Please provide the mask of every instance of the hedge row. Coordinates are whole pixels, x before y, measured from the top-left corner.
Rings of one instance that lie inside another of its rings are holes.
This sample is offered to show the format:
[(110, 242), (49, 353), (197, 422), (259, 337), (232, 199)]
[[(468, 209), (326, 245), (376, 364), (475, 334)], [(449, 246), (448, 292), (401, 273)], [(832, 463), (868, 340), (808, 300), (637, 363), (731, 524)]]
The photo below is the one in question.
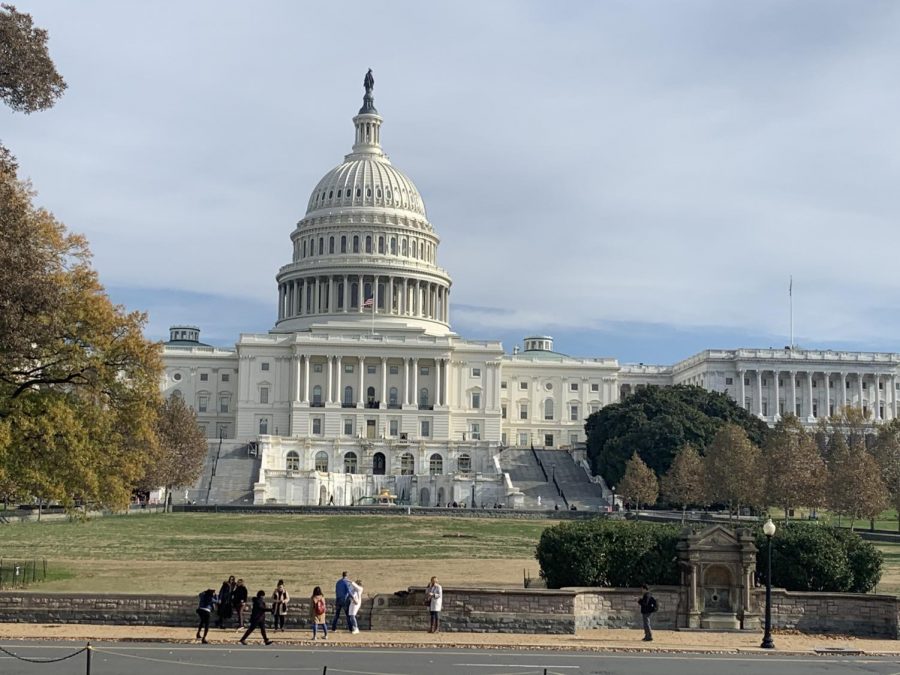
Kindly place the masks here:
[[(656, 585), (675, 585), (679, 583), (676, 546), (682, 531), (681, 526), (633, 521), (616, 521), (597, 518), (589, 521), (572, 521), (545, 529), (535, 553), (548, 588), (574, 586), (636, 587), (644, 583)], [(772, 542), (773, 586), (800, 591), (867, 592), (873, 589), (881, 577), (883, 556), (874, 546), (849, 530), (807, 523), (780, 525)], [(757, 576), (763, 584), (766, 578), (766, 538), (758, 526)]]

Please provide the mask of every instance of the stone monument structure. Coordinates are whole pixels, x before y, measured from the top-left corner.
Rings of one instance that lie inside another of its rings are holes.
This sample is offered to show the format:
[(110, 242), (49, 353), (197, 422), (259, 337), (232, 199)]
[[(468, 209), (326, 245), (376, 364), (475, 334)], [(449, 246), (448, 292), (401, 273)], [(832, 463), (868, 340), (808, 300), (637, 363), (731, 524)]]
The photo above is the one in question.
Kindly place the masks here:
[(760, 615), (756, 596), (753, 592), (757, 550), (752, 532), (747, 529), (733, 530), (722, 525), (716, 525), (695, 533), (687, 528), (677, 546), (678, 560), (681, 571), (681, 586), (676, 627), (690, 629), (735, 630), (759, 630)]

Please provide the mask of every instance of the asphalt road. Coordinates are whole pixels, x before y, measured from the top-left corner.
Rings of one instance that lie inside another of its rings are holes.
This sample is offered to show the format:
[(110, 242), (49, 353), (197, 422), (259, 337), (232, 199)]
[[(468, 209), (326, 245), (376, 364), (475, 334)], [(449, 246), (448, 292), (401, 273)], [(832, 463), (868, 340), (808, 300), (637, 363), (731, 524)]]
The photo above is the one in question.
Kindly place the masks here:
[[(330, 648), (325, 645), (310, 648), (252, 645), (238, 649), (216, 645), (202, 646), (142, 643), (97, 643), (92, 654), (90, 675), (202, 675), (206, 673), (300, 673), (336, 675), (640, 675), (761, 675), (828, 673), (878, 675), (900, 675), (900, 661), (897, 657), (791, 656), (777, 654), (753, 655), (651, 654), (561, 652), (521, 652), (469, 649), (465, 650)], [(85, 653), (57, 663), (31, 664), (0, 652), (0, 673), (7, 675), (84, 675), (87, 671)], [(6, 641), (0, 647), (23, 657), (34, 659), (58, 659), (81, 648), (79, 643), (37, 643)]]

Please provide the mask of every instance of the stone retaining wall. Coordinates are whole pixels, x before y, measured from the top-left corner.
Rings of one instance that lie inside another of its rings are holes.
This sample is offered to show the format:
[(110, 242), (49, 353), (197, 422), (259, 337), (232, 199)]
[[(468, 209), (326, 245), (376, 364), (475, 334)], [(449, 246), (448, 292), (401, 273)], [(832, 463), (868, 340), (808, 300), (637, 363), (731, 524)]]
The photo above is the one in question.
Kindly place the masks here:
[[(637, 589), (606, 588), (522, 589), (481, 589), (445, 587), (442, 626), (445, 631), (568, 634), (580, 629), (640, 627)], [(196, 598), (183, 596), (78, 594), (20, 592), (0, 592), (0, 622), (196, 626)], [(900, 638), (900, 601), (897, 596), (790, 592), (775, 588), (773, 592), (773, 626), (807, 632), (841, 634), (896, 639)], [(361, 629), (414, 631), (427, 629), (430, 613), (424, 604), (424, 588), (412, 588), (393, 594), (382, 594), (364, 600), (358, 618)], [(654, 626), (663, 629), (675, 629), (678, 587), (657, 587), (653, 591), (661, 609), (654, 617)], [(287, 618), (287, 626), (298, 630), (310, 627), (305, 601), (295, 603)], [(764, 589), (753, 589), (762, 608), (764, 604)]]

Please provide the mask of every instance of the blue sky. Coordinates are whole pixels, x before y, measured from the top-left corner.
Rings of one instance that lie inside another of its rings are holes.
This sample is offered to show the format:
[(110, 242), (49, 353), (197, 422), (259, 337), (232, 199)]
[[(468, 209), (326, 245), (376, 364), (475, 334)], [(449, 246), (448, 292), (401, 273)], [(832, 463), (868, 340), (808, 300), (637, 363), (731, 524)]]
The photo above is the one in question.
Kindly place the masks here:
[(441, 241), (437, 260), (453, 277), (451, 320), (456, 332), (475, 339), (500, 338), (508, 350), (526, 334), (551, 333), (559, 351), (582, 356), (614, 356), (625, 362), (670, 363), (706, 348), (782, 346), (789, 341), (788, 277), (793, 274), (796, 341), (803, 346), (898, 351), (900, 288), (896, 267), (900, 230), (900, 128), (895, 122), (900, 101), (900, 5), (892, 2), (650, 2), (418, 2), (309, 4), (297, 2), (43, 2), (16, 3), (50, 33), (50, 51), (70, 88), (54, 110), (27, 116), (0, 111), (0, 139), (18, 155), (23, 175), (33, 180), (40, 203), (89, 239), (101, 277), (115, 301), (149, 312), (148, 336), (163, 338), (170, 323), (197, 323), (210, 343), (232, 345), (240, 332), (264, 332), (274, 325), (275, 271), (291, 257), (289, 237), (318, 179), (349, 151), (364, 70), (374, 68), (383, 143), (393, 162), (416, 182)]

